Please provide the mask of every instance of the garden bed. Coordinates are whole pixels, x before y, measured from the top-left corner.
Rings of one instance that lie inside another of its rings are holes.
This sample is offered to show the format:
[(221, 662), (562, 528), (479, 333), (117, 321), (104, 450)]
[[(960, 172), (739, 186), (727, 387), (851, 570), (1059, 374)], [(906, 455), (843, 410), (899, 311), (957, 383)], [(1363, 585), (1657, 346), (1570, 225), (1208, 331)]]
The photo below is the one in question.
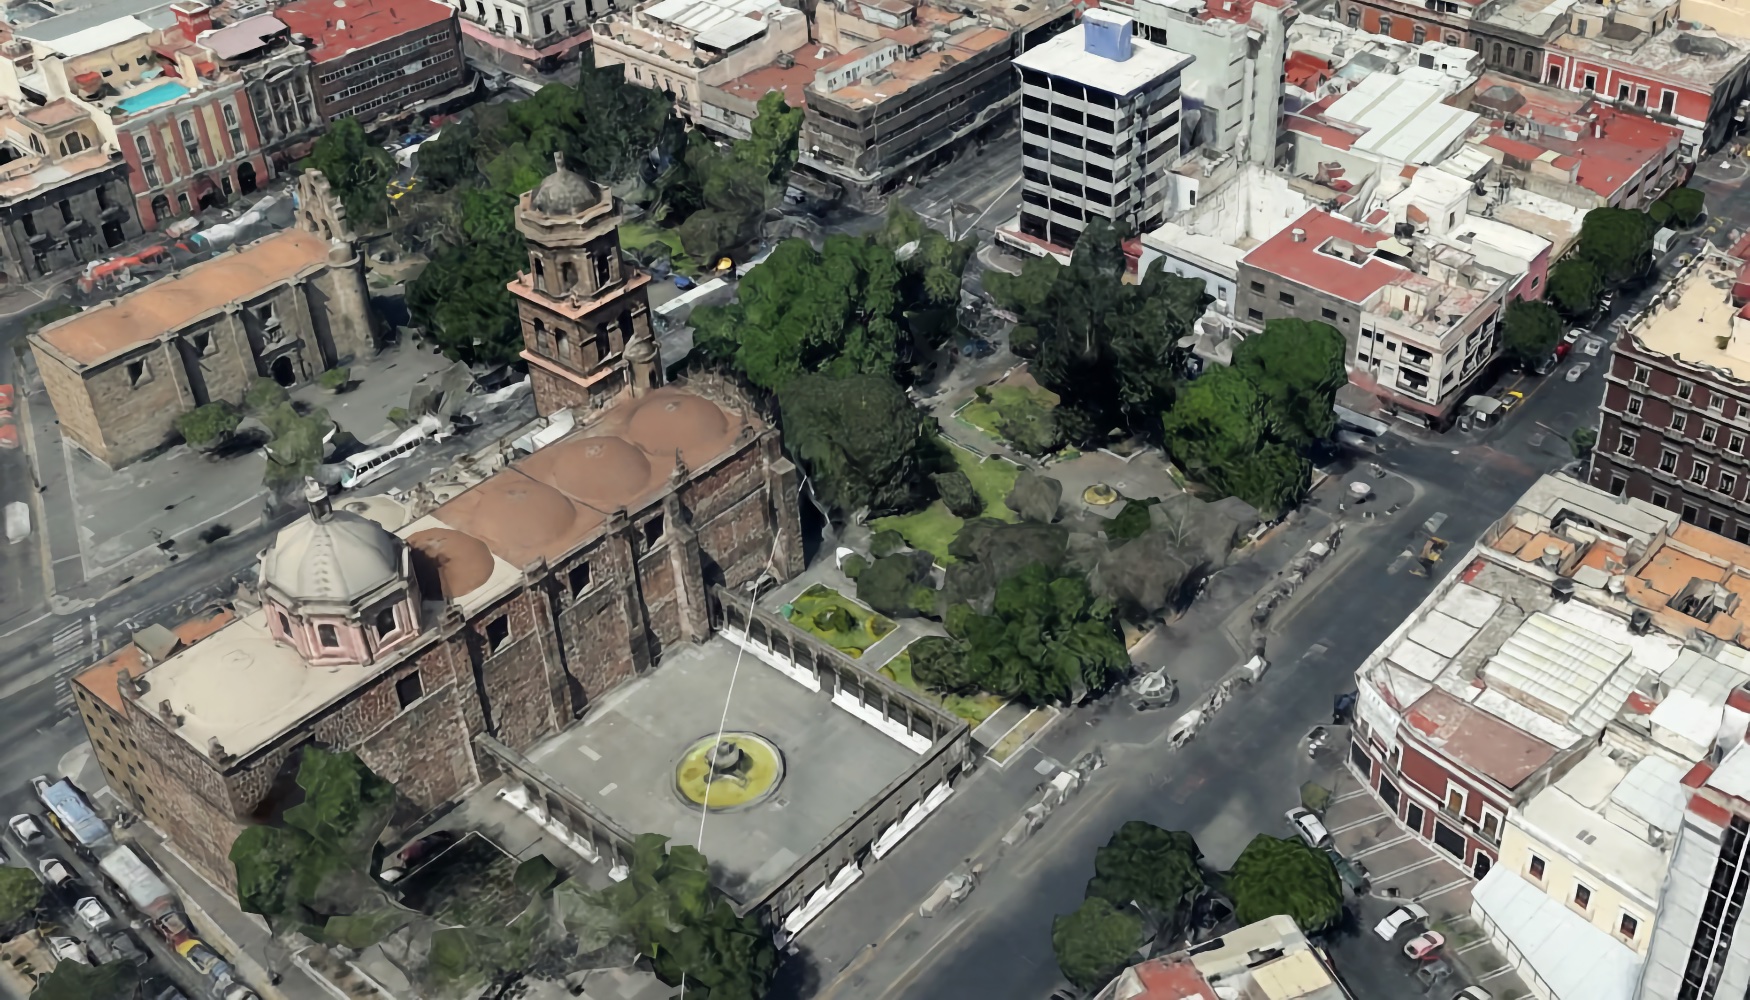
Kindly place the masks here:
[(1004, 420), (1024, 419), (1029, 416), (1048, 425), (1052, 422), (1052, 413), (1060, 401), (1059, 397), (1022, 376), (1009, 383), (980, 388), (974, 398), (962, 406), (955, 414), (959, 419), (983, 432), (992, 440), (1006, 443), (1025, 451), (1049, 450), (1044, 442), (1030, 448), (1003, 431)]
[(837, 591), (822, 584), (815, 584), (805, 590), (786, 606), (790, 622), (853, 658), (860, 658), (865, 651), (894, 630), (896, 626), (893, 621), (845, 597)]
[(1006, 703), (1001, 697), (986, 693), (969, 696), (943, 695), (924, 687), (912, 676), (910, 652), (902, 652), (877, 672), (926, 699), (938, 704), (975, 727), (994, 713)]
[[(965, 522), (951, 513), (939, 499), (922, 510), (909, 514), (878, 518), (870, 523), (874, 530), (897, 530), (912, 548), (930, 552), (940, 564), (947, 565), (955, 561), (947, 550)], [(1005, 505), (1005, 501), (1021, 471), (1020, 467), (1002, 458), (981, 459), (966, 449), (950, 444), (949, 448), (960, 470), (966, 474), (985, 505), (982, 516), (1013, 522), (1019, 517)]]

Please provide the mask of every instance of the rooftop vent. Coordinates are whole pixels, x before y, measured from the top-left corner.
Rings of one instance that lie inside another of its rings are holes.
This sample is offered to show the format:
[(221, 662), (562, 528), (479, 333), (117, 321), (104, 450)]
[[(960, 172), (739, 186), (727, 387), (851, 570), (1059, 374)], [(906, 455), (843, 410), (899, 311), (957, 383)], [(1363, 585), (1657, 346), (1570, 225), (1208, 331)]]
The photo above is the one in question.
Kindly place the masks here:
[(1557, 602), (1564, 603), (1571, 599), (1575, 591), (1575, 583), (1571, 578), (1562, 577), (1554, 581), (1551, 588), (1553, 597)]
[(1306, 241), (1306, 233), (1304, 229), (1296, 227), (1291, 230), (1291, 238), (1293, 242), (1302, 243)]
[(1652, 623), (1652, 613), (1645, 608), (1638, 608), (1632, 613), (1629, 624), (1629, 631), (1636, 635), (1646, 635), (1650, 631)]

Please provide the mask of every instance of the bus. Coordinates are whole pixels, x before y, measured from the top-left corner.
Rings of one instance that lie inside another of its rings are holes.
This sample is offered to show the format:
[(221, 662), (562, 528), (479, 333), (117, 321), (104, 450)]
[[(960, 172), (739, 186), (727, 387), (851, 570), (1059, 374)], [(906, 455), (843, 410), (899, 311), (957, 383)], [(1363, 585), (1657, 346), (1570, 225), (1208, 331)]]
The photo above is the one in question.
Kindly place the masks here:
[(361, 452), (342, 460), (339, 484), (342, 489), (352, 489), (366, 484), (388, 473), (393, 465), (413, 452), (427, 439), (441, 440), (444, 435), (438, 434), (444, 424), (434, 416), (428, 415), (421, 418), (419, 423), (403, 431), (386, 446)]
[(95, 813), (80, 792), (69, 779), (62, 779), (41, 789), (40, 796), (48, 810), (51, 821), (70, 839), (77, 845), (88, 849), (110, 843), (110, 832), (107, 826)]

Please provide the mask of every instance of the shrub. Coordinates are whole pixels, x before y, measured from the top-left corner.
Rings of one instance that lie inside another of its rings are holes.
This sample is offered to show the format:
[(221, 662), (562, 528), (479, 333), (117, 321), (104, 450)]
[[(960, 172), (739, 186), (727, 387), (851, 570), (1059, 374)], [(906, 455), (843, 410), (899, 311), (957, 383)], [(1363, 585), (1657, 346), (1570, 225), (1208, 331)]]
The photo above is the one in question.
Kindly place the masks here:
[(903, 535), (896, 530), (886, 529), (875, 533), (871, 541), (871, 555), (878, 560), (895, 552), (905, 547), (905, 541)]
[(231, 404), (221, 401), (215, 401), (193, 409), (179, 416), (176, 421), (178, 430), (189, 445), (198, 447), (218, 441), (236, 429), (241, 421), (241, 416)]
[(1670, 203), (1663, 201), (1657, 201), (1648, 207), (1647, 212), (1654, 222), (1662, 226), (1672, 219), (1673, 209)]
[(865, 569), (857, 579), (857, 598), (878, 612), (891, 617), (900, 617), (934, 611), (936, 596), (934, 588), (926, 582), (932, 561), (927, 552), (893, 553), (879, 559)]
[(944, 504), (956, 517), (969, 518), (978, 516), (984, 511), (984, 503), (967, 476), (958, 470), (934, 474), (932, 479)]
[(1020, 450), (1031, 455), (1044, 455), (1056, 451), (1062, 443), (1062, 433), (1058, 425), (1054, 408), (1045, 405), (1030, 394), (998, 407), (999, 429), (1004, 438)]
[(1665, 194), (1659, 203), (1669, 205), (1671, 221), (1680, 226), (1688, 226), (1697, 221), (1704, 211), (1705, 199), (1701, 191), (1686, 187), (1674, 188)]
[(928, 689), (946, 694), (970, 694), (978, 690), (976, 679), (967, 668), (965, 650), (959, 641), (939, 636), (929, 636), (917, 640), (910, 648), (913, 678)]
[(245, 394), (245, 407), (248, 412), (257, 414), (272, 409), (289, 400), (289, 396), (285, 389), (270, 378), (263, 377), (255, 379)]
[(337, 391), (345, 387), (350, 380), (350, 368), (342, 365), (322, 372), (318, 380), (320, 385), (325, 389)]
[(858, 579), (869, 566), (869, 561), (859, 554), (853, 553), (844, 558), (840, 564), (840, 569), (846, 577), (854, 581)]
[(852, 631), (856, 624), (848, 610), (838, 607), (829, 607), (819, 610), (813, 617), (812, 622), (815, 627), (823, 632), (831, 633)]
[(1038, 353), (1040, 339), (1038, 330), (1035, 326), (1027, 325), (1017, 325), (1010, 334), (1010, 348), (1012, 353), (1022, 357), (1032, 357)]

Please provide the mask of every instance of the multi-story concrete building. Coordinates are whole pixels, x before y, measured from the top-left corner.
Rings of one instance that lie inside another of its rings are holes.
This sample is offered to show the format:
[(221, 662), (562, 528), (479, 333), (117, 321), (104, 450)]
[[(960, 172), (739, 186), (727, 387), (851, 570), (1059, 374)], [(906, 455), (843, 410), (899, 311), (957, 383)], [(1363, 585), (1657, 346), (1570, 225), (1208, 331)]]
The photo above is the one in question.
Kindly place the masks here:
[(622, 65), (628, 83), (672, 93), (677, 114), (693, 121), (709, 122), (704, 113), (704, 90), (774, 63), (778, 58), (808, 45), (810, 28), (804, 12), (772, 0), (656, 0), (623, 13), (612, 13), (595, 23), (593, 49), (597, 67)]
[(292, 40), (290, 26), (272, 14), (257, 14), (200, 34), (199, 40), (220, 68), (241, 75), (263, 150), (276, 174), (307, 154), (309, 145), (326, 122), (313, 97), (312, 68), (309, 51)]
[(1020, 72), (1022, 93), (1023, 203), (1017, 222), (997, 233), (1001, 241), (1035, 254), (1072, 249), (1090, 220), (1101, 217), (1135, 231), (1159, 227), (1173, 202), (1173, 167), (1180, 153), (1181, 73), (1191, 62), (1191, 56), (1133, 36), (1132, 19), (1099, 9), (1086, 12), (1080, 25), (1022, 54), (1014, 62)]
[(0, 271), (6, 282), (30, 280), (104, 256), (108, 250), (141, 233), (122, 157), (105, 143), (95, 124), (69, 100), (42, 107), (26, 107), (17, 114), (0, 115)]
[(307, 41), (317, 113), (327, 122), (350, 116), (367, 125), (381, 118), (411, 114), (421, 103), (438, 100), (462, 87), (467, 80), (455, 10), (434, 0), (352, 0), (345, 9), (334, 9), (331, 0), (295, 0), (275, 10), (274, 15)]
[(551, 73), (584, 53), (591, 40), (590, 23), (616, 9), (611, 0), (451, 0), (458, 12), (464, 54), (469, 58), (521, 76)]
[(1683, 520), (1750, 543), (1750, 478), (1745, 449), (1750, 432), (1750, 322), (1733, 302), (1730, 291), (1741, 266), (1729, 258), (1705, 254), (1687, 267), (1614, 339), (1590, 481), (1597, 487), (1680, 513)]
[(344, 241), (328, 241), (302, 229), (290, 229), (228, 252), (128, 294), (49, 325), (29, 337), (33, 355), (65, 437), (107, 465), (121, 466), (172, 441), (178, 415), (214, 400), (240, 402), (253, 379), (269, 376), (286, 387), (308, 381), (327, 368), (375, 350), (376, 325), (364, 279), (362, 258)]

